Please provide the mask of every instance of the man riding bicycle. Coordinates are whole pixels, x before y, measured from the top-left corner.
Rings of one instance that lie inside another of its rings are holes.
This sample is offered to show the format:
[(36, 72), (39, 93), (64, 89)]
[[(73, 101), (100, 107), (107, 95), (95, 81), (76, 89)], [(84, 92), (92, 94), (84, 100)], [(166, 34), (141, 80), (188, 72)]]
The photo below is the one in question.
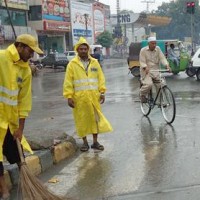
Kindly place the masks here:
[(160, 63), (167, 67), (165, 68), (171, 72), (171, 69), (167, 60), (161, 50), (157, 45), (156, 47), (156, 37), (149, 37), (148, 40), (148, 46), (142, 48), (140, 52), (139, 59), (140, 65), (141, 85), (142, 85), (140, 89), (140, 96), (142, 104), (147, 102), (147, 98), (146, 97), (150, 90), (151, 90), (153, 83), (157, 86), (155, 87), (159, 87), (161, 82), (160, 77), (159, 71), (155, 71), (160, 69)]

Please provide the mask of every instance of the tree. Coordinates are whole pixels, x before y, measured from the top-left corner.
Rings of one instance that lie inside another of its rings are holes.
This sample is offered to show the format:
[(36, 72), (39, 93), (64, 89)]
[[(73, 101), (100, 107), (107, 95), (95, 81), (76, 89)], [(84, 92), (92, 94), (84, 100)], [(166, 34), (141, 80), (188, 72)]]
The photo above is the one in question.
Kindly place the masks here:
[(113, 40), (112, 35), (110, 32), (106, 31), (102, 32), (97, 38), (97, 43), (101, 44), (102, 46), (106, 48), (110, 48), (112, 44)]
[[(168, 3), (164, 3), (160, 6), (159, 6), (157, 10), (152, 11), (152, 13), (161, 16), (168, 16), (172, 18), (171, 22), (168, 26), (158, 27), (154, 27), (153, 26), (152, 31), (157, 33), (157, 38), (160, 39), (175, 39), (184, 40), (184, 37), (191, 37), (191, 14), (186, 13), (186, 3), (190, 0), (179, 0), (172, 2)], [(194, 24), (193, 22), (194, 30), (194, 40), (197, 44), (199, 42), (200, 22), (199, 20), (200, 16), (200, 8), (197, 0), (191, 0), (195, 2), (195, 14), (193, 15), (194, 19)]]

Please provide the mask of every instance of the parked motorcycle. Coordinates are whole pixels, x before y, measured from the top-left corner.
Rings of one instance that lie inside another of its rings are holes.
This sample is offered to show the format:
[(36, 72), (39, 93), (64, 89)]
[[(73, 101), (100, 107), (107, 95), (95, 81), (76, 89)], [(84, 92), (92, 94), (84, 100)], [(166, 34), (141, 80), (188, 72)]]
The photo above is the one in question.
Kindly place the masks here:
[(30, 60), (29, 63), (31, 69), (32, 75), (33, 76), (37, 76), (38, 72), (43, 68), (43, 65), (38, 61), (36, 61)]

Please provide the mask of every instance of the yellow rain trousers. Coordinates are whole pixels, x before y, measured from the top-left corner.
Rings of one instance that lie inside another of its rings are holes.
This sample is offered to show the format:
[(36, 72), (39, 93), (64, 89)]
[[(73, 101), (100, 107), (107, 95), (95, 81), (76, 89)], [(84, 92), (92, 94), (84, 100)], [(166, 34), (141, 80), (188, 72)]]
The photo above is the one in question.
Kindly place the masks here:
[(81, 138), (89, 134), (98, 133), (103, 133), (112, 131), (112, 127), (101, 111), (100, 101), (100, 93), (104, 93), (106, 91), (104, 75), (100, 66), (97, 60), (91, 57), (89, 63), (87, 73), (78, 55), (68, 64), (63, 87), (63, 94), (65, 98), (72, 98), (75, 104), (75, 108), (73, 108), (73, 112), (77, 133)]
[[(19, 118), (26, 118), (31, 110), (31, 104), (32, 106), (31, 97), (31, 71), (28, 62), (21, 61), (16, 47), (12, 44), (5, 50), (0, 50), (0, 161), (3, 161), (2, 147), (5, 137), (7, 129), (9, 128), (12, 134), (18, 129), (19, 125)], [(29, 145), (24, 136), (21, 143), (24, 149), (32, 153), (32, 151)]]

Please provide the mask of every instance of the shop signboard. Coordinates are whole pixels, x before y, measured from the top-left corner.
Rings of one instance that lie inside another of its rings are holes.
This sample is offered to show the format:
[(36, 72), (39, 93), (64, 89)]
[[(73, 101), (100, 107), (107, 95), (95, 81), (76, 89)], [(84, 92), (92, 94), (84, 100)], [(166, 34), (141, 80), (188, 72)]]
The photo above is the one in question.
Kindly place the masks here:
[(71, 28), (70, 27), (70, 22), (61, 22), (55, 21), (45, 20), (43, 21), (44, 25), (43, 23), (44, 27), (44, 30), (55, 31), (69, 32)]
[(86, 38), (89, 44), (93, 44), (94, 43), (93, 26), (93, 16), (92, 11), (93, 13), (92, 4), (88, 4), (77, 2), (71, 0), (70, 5), (71, 15), (71, 19), (72, 33), (73, 45), (75, 45), (78, 41), (81, 36)]
[(70, 20), (70, 14), (68, 0), (42, 0), (42, 11), (43, 19), (46, 20), (62, 21), (66, 21), (69, 22)]
[(94, 25), (94, 40), (96, 40), (96, 37), (100, 34), (105, 31), (105, 24), (104, 9), (104, 5), (102, 3), (96, 2), (93, 5), (93, 9)]

